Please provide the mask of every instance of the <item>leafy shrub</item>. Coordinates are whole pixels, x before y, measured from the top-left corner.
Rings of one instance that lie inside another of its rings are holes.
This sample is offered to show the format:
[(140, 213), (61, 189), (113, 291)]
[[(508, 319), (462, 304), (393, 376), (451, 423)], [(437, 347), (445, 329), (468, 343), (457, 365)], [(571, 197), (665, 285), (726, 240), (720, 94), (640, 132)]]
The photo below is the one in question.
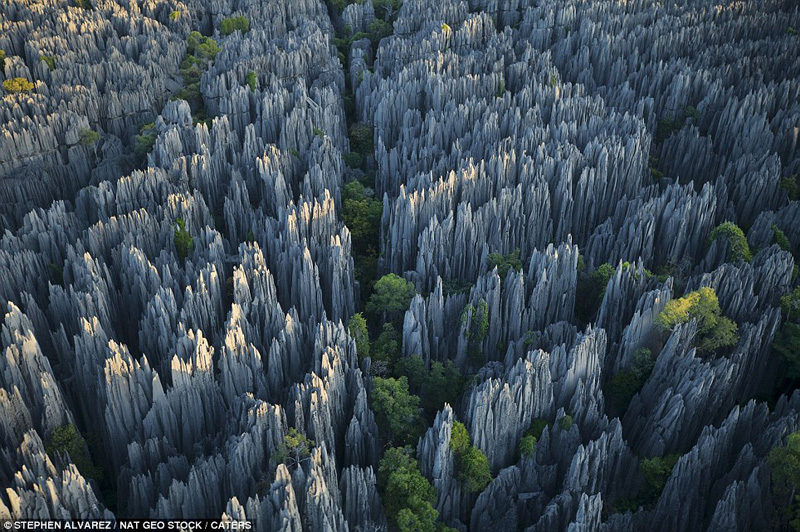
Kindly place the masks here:
[(727, 260), (734, 261), (742, 259), (748, 262), (752, 260), (753, 256), (743, 231), (737, 226), (731, 222), (724, 222), (711, 231), (710, 240), (712, 242), (718, 239), (723, 239), (727, 240), (730, 246), (730, 254)]
[(536, 436), (530, 435), (525, 435), (521, 440), (519, 446), (519, 451), (520, 455), (525, 457), (532, 456), (535, 452), (537, 440)]
[(359, 360), (369, 356), (370, 348), (369, 338), (366, 320), (361, 313), (356, 313), (348, 320), (348, 330), (351, 337), (355, 340), (356, 344), (357, 353)]
[(389, 521), (397, 525), (400, 530), (434, 531), (438, 513), (434, 506), (436, 502), (436, 491), (428, 480), (420, 473), (416, 460), (412, 458), (410, 448), (389, 448), (380, 462), (378, 473), (378, 484), (382, 494), (382, 501)]
[(223, 35), (227, 36), (236, 31), (239, 31), (246, 34), (250, 29), (250, 24), (248, 19), (242, 15), (237, 17), (230, 17), (221, 21), (220, 27), (220, 31)]
[(0, 49), (0, 70), (4, 69), (5, 65), (6, 57), (6, 53), (4, 50)]
[(351, 125), (349, 133), (350, 143), (353, 150), (365, 156), (374, 153), (373, 127), (370, 125), (362, 122)]
[(100, 480), (103, 476), (103, 470), (93, 465), (85, 440), (72, 424), (68, 424), (63, 426), (56, 428), (45, 443), (45, 449), (48, 455), (54, 459), (57, 452), (63, 455), (68, 453), (72, 461), (84, 477)]
[(487, 266), (490, 271), (497, 266), (498, 270), (498, 275), (504, 280), (509, 270), (513, 268), (515, 271), (519, 272), (522, 267), (520, 256), (520, 249), (518, 248), (512, 252), (505, 255), (498, 253), (491, 253), (487, 259)]
[(80, 143), (85, 146), (89, 146), (95, 144), (99, 139), (99, 133), (95, 131), (88, 129), (82, 129), (80, 132)]
[(655, 319), (656, 324), (667, 330), (672, 330), (680, 324), (696, 319), (698, 326), (698, 333), (695, 345), (701, 351), (710, 352), (720, 348), (734, 345), (738, 341), (737, 324), (730, 319), (721, 315), (718, 299), (713, 288), (703, 287), (680, 298), (669, 301), (662, 312)]
[(194, 242), (185, 225), (185, 221), (181, 218), (177, 218), (176, 223), (174, 237), (174, 244), (181, 262), (185, 261), (189, 254), (194, 249)]
[(426, 364), (418, 354), (413, 356), (400, 358), (395, 365), (396, 375), (403, 375), (408, 378), (410, 390), (420, 397), (421, 404), (426, 413), (431, 417), (446, 403), (455, 404), (456, 400), (463, 390), (464, 386), (464, 379), (459, 370), (450, 359), (443, 364), (434, 360), (430, 361), (430, 369), (426, 368)]
[(360, 168), (363, 163), (363, 157), (359, 153), (353, 152), (347, 152), (342, 155), (342, 159), (347, 166), (351, 168)]
[(561, 429), (565, 431), (570, 429), (572, 427), (573, 423), (573, 419), (570, 415), (566, 414), (559, 421), (559, 425)]
[(145, 157), (152, 149), (156, 140), (155, 123), (151, 122), (142, 125), (140, 128), (140, 134), (135, 136), (134, 141), (134, 150), (138, 157)]
[(55, 68), (55, 60), (56, 60), (54, 56), (43, 55), (39, 58), (47, 64), (50, 71), (53, 71)]
[(488, 333), (489, 321), (489, 309), (486, 300), (481, 300), (477, 306), (467, 305), (462, 312), (461, 317), (462, 326), (466, 324), (465, 335), (468, 341), (467, 350), (469, 363), (475, 366), (482, 365), (484, 358), (481, 350), (482, 344)]
[(800, 198), (798, 183), (796, 175), (786, 177), (782, 178), (780, 182), (780, 187), (785, 190), (789, 199), (793, 201)]
[(19, 93), (25, 93), (29, 92), (34, 89), (35, 85), (31, 82), (24, 78), (16, 77), (17, 78), (8, 79), (3, 81), (3, 87), (5, 91), (12, 94)]
[(208, 37), (204, 36), (197, 31), (192, 31), (187, 38), (187, 55), (192, 55), (204, 61), (213, 61), (220, 49), (215, 40)]
[[(767, 461), (771, 475), (771, 490), (773, 497), (773, 505), (778, 511), (778, 516), (783, 525), (791, 520), (791, 530), (798, 530), (798, 513), (799, 513), (797, 493), (800, 486), (800, 432), (794, 432), (788, 436), (786, 446), (781, 445), (774, 447), (768, 456)], [(786, 530), (788, 528), (776, 527), (774, 529)]]
[(408, 309), (415, 294), (415, 289), (414, 284), (393, 273), (390, 273), (380, 278), (375, 284), (374, 291), (366, 307), (367, 313), (375, 316), (382, 315), (386, 321), (398, 321), (398, 318), (402, 319), (406, 310)]
[(634, 360), (631, 367), (622, 369), (611, 379), (606, 388), (606, 395), (618, 413), (624, 413), (634, 395), (640, 391), (652, 372), (655, 362), (650, 349), (646, 348), (639, 348), (634, 354)]
[(641, 460), (639, 466), (645, 482), (645, 486), (642, 495), (646, 502), (653, 502), (658, 499), (667, 481), (671, 475), (672, 471), (680, 456), (676, 453), (662, 457), (656, 457)]
[(393, 378), (385, 378), (375, 377), (373, 381), (372, 402), (372, 408), (375, 413), (377, 423), (389, 441), (404, 443), (413, 441), (417, 432), (419, 417), (419, 397), (409, 393), (407, 377)]
[(93, 10), (93, 6), (90, 0), (77, 0), (77, 6), (86, 10)]
[(170, 13), (169, 17), (170, 21), (175, 22), (179, 20), (181, 16), (181, 11), (175, 10)]
[(787, 251), (791, 251), (791, 246), (789, 241), (786, 235), (775, 223), (771, 224), (771, 229), (773, 233), (773, 243), (777, 244), (782, 250)]
[(256, 89), (257, 85), (257, 76), (255, 72), (249, 71), (246, 76), (245, 81), (246, 84), (250, 89), (253, 93)]
[(277, 463), (283, 463), (291, 467), (295, 467), (304, 461), (308, 459), (312, 450), (316, 444), (313, 440), (309, 439), (303, 434), (299, 432), (296, 428), (292, 427), (284, 437), (283, 441), (274, 454), (274, 458)]
[(471, 445), (470, 437), (463, 423), (455, 421), (452, 428), (450, 447), (453, 452), (456, 469), (456, 478), (463, 486), (466, 492), (481, 492), (491, 482), (492, 478), (487, 458), (483, 452)]

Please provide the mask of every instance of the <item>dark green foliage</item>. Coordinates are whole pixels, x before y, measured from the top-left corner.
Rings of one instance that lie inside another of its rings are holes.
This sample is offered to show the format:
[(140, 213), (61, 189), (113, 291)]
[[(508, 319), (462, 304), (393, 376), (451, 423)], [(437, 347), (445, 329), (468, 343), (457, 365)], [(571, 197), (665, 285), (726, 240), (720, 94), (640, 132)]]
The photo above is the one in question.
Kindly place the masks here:
[(789, 524), (792, 530), (800, 530), (800, 509), (797, 494), (800, 487), (800, 432), (794, 432), (788, 436), (786, 445), (773, 448), (768, 457), (767, 461), (771, 475), (771, 490), (773, 507), (777, 510), (777, 516), (782, 525)]
[(96, 143), (99, 139), (99, 133), (95, 131), (88, 129), (82, 129), (80, 132), (80, 143), (85, 146), (90, 146)]
[(185, 221), (179, 217), (176, 222), (174, 237), (174, 243), (180, 262), (185, 261), (187, 257), (194, 247), (194, 242), (185, 225)]
[(292, 427), (284, 437), (283, 441), (275, 452), (273, 457), (276, 463), (283, 463), (291, 467), (295, 467), (302, 462), (308, 459), (312, 450), (316, 444), (313, 440), (308, 439), (305, 435), (299, 432), (296, 428)]
[(572, 427), (573, 423), (573, 419), (570, 415), (566, 414), (559, 420), (559, 425), (561, 429), (565, 431), (570, 429)]
[(578, 280), (577, 293), (575, 304), (575, 313), (577, 318), (586, 324), (594, 317), (602, 302), (608, 282), (615, 272), (615, 268), (610, 263), (604, 263), (598, 267), (588, 275), (584, 274), (580, 275)]
[(723, 239), (727, 240), (730, 246), (730, 254), (727, 260), (736, 261), (740, 259), (750, 262), (753, 257), (745, 236), (742, 230), (732, 222), (724, 222), (711, 231), (710, 240), (712, 242), (718, 239)]
[(376, 377), (373, 381), (372, 401), (371, 406), (376, 415), (376, 422), (388, 441), (403, 443), (412, 443), (418, 432), (419, 412), (419, 397), (409, 393), (407, 377), (393, 378), (386, 378)]
[(351, 336), (355, 341), (359, 360), (369, 356), (370, 350), (369, 336), (366, 321), (361, 313), (357, 313), (352, 316), (348, 322), (348, 330)]
[(373, 5), (377, 16), (381, 16), (385, 19), (391, 19), (395, 15), (396, 15), (402, 5), (402, 0), (373, 0)]
[(216, 41), (215, 40), (205, 36), (196, 31), (192, 31), (187, 39), (187, 54), (192, 55), (201, 60), (206, 61), (213, 61), (220, 49)]
[(374, 151), (374, 146), (373, 127), (369, 124), (361, 122), (352, 125), (350, 128), (350, 143), (352, 150), (364, 156), (371, 155)]
[(642, 348), (635, 350), (633, 363), (630, 367), (621, 369), (611, 380), (606, 387), (605, 394), (615, 412), (621, 416), (626, 411), (629, 404), (634, 395), (640, 391), (649, 377), (655, 364), (655, 360), (650, 349), (646, 348)]
[(376, 317), (381, 316), (384, 321), (395, 323), (401, 321), (415, 294), (415, 289), (414, 284), (393, 273), (390, 273), (380, 278), (375, 284), (374, 291), (366, 307), (366, 312)]
[(243, 33), (250, 31), (250, 24), (248, 18), (241, 16), (236, 17), (230, 17), (222, 20), (220, 24), (220, 31), (222, 35), (227, 36), (238, 30)]
[(77, 0), (76, 5), (86, 10), (93, 10), (93, 6), (90, 0)]
[(472, 288), (473, 284), (468, 281), (457, 279), (449, 279), (443, 280), (442, 287), (443, 295), (468, 294)]
[(800, 324), (790, 322), (786, 322), (783, 326), (776, 334), (773, 340), (772, 347), (773, 351), (780, 356), (783, 363), (785, 376), (789, 379), (794, 380), (800, 379)]
[(64, 285), (63, 272), (63, 268), (59, 265), (55, 263), (50, 263), (49, 266), (52, 281), (56, 284), (63, 287)]
[(472, 305), (467, 305), (462, 312), (461, 317), (461, 321), (462, 325), (466, 325), (465, 335), (468, 341), (467, 351), (470, 364), (474, 366), (482, 365), (484, 361), (484, 356), (482, 352), (482, 344), (488, 333), (489, 321), (489, 310), (488, 305), (485, 300), (481, 300), (476, 307)]
[(505, 255), (498, 253), (491, 253), (487, 259), (487, 266), (490, 271), (497, 266), (499, 278), (504, 279), (511, 268), (518, 272), (522, 269), (522, 264), (520, 258), (520, 249), (516, 249), (512, 252)]
[(326, 136), (325, 132), (323, 130), (316, 127), (312, 127), (312, 131), (315, 136), (324, 137)]
[(481, 492), (491, 482), (492, 478), (487, 458), (483, 452), (471, 445), (470, 437), (463, 423), (455, 421), (452, 428), (450, 447), (453, 452), (456, 469), (456, 478), (462, 485), (467, 492)]
[(383, 203), (373, 197), (367, 195), (367, 189), (358, 181), (350, 181), (342, 190), (342, 216), (352, 236), (353, 248), (356, 255), (377, 255), (377, 249), (381, 219), (383, 211)]
[(135, 152), (140, 158), (144, 158), (153, 148), (156, 138), (155, 124), (152, 122), (141, 125), (140, 129), (140, 135), (136, 135), (134, 139), (134, 148)]
[(698, 327), (695, 345), (700, 351), (709, 352), (725, 347), (734, 345), (738, 340), (737, 327), (736, 323), (721, 314), (718, 299), (713, 288), (703, 287), (680, 298), (669, 301), (662, 312), (655, 319), (656, 324), (667, 330), (672, 330), (678, 325), (696, 318)]
[(419, 355), (401, 358), (396, 363), (395, 374), (408, 377), (410, 390), (420, 397), (422, 407), (431, 418), (445, 403), (454, 404), (463, 391), (465, 380), (453, 362), (449, 360), (443, 364), (437, 361), (430, 361), (430, 369), (426, 368), (425, 362)]
[(45, 443), (45, 449), (49, 456), (54, 459), (57, 453), (65, 454), (68, 453), (72, 461), (84, 477), (99, 480), (103, 478), (103, 470), (93, 465), (85, 440), (72, 424), (68, 424), (61, 427), (56, 428)]
[(535, 436), (529, 434), (522, 437), (519, 446), (519, 455), (525, 457), (532, 456), (535, 452), (537, 440)]
[(792, 201), (800, 199), (800, 189), (798, 185), (797, 175), (793, 175), (781, 179), (780, 186), (782, 188), (786, 191), (788, 199)]
[(416, 460), (412, 458), (410, 449), (402, 448), (389, 448), (380, 463), (378, 473), (378, 484), (381, 490), (383, 504), (388, 518), (390, 522), (397, 525), (400, 530), (434, 531), (438, 513), (434, 507), (436, 503), (436, 491), (427, 479), (420, 474)]
[(777, 244), (782, 250), (787, 251), (791, 251), (791, 246), (789, 241), (785, 233), (775, 224), (771, 224), (771, 229), (773, 232), (773, 243)]
[(497, 98), (502, 98), (505, 92), (505, 86), (504, 79), (501, 77), (498, 82), (495, 94), (496, 99)]
[(680, 457), (677, 453), (661, 457), (655, 457), (648, 459), (644, 459), (640, 461), (640, 471), (644, 478), (645, 484), (642, 495), (647, 504), (656, 501), (659, 497), (675, 465)]
[(800, 318), (800, 287), (795, 287), (793, 291), (781, 297), (780, 301), (781, 305), (781, 310), (784, 315), (786, 320), (794, 320)]
[(682, 125), (682, 120), (667, 118), (669, 117), (662, 117), (658, 122), (655, 140), (656, 144), (661, 144), (669, 137), (681, 129)]
[(798, 32), (792, 26), (788, 26), (786, 32), (786, 34), (794, 36), (798, 35)]
[(359, 168), (362, 166), (364, 159), (359, 153), (353, 152), (347, 152), (342, 155), (342, 159), (347, 166), (351, 168)]
[(43, 55), (39, 58), (47, 64), (50, 71), (53, 71), (55, 68), (55, 60), (56, 60), (54, 56)]
[(3, 87), (5, 91), (12, 94), (21, 93), (25, 93), (29, 92), (34, 89), (35, 85), (31, 82), (24, 78), (17, 77), (15, 78), (7, 79), (3, 81)]
[(256, 89), (257, 85), (257, 74), (253, 71), (249, 71), (245, 78), (245, 83), (250, 89), (253, 93)]
[(7, 56), (5, 51), (1, 49), (0, 50), (0, 70), (4, 70), (6, 58)]
[(685, 115), (689, 118), (695, 122), (699, 120), (699, 113), (695, 107), (691, 106), (686, 106), (685, 111)]
[(373, 45), (373, 49), (377, 49), (381, 40), (386, 37), (390, 36), (393, 32), (393, 28), (392, 24), (377, 18), (368, 25), (368, 32)]

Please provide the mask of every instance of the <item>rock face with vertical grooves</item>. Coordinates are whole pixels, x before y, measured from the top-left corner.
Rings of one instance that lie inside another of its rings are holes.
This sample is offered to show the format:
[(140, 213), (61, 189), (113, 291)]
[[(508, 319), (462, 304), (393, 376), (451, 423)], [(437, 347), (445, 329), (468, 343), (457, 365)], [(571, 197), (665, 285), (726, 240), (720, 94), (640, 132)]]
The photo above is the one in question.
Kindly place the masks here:
[[(783, 506), (768, 455), (800, 427), (800, 397), (776, 345), (797, 318), (780, 299), (797, 288), (796, 259), (800, 250), (800, 129), (799, 7), (782, 0), (719, 5), (700, 0), (679, 2), (427, 0), (336, 2), (313, 0), (180, 2), (5, 2), (0, 3), (0, 82), (28, 79), (34, 88), (16, 93), (8, 82), (0, 95), (0, 476), (0, 519), (196, 518), (251, 519), (257, 530), (384, 530), (397, 524), (383, 509), (378, 471), (387, 442), (372, 407), (375, 379), (416, 354), (432, 376), (441, 363), (469, 377), (462, 393), (425, 410), (414, 457), (437, 494), (438, 521), (459, 530), (596, 531), (762, 530), (774, 526)], [(389, 362), (364, 358), (346, 325), (371, 293), (371, 273), (401, 275), (417, 291), (397, 321), (398, 345)], [(733, 346), (701, 350), (702, 320), (690, 319), (665, 331), (657, 318), (670, 302), (702, 288), (713, 288), (722, 314), (737, 325)], [(462, 420), (474, 446), (486, 455), (494, 480), (480, 493), (466, 493), (450, 443), (455, 420)], [(349, 219), (347, 185), (358, 178), (383, 207), (375, 242), (364, 242), (363, 229)], [(724, 221), (742, 227), (753, 257), (737, 257), (737, 242), (711, 236)], [(195, 50), (197, 72), (187, 72), (193, 30), (216, 40), (217, 54)], [(650, 489), (652, 460), (678, 454), (657, 490)], [(375, 148), (352, 159), (365, 140), (348, 136), (359, 121), (367, 125)], [(285, 438), (295, 431), (308, 439), (308, 447), (289, 457)], [(249, 31), (221, 32), (228, 17), (246, 17)], [(58, 439), (70, 425), (83, 437), (67, 447)]]

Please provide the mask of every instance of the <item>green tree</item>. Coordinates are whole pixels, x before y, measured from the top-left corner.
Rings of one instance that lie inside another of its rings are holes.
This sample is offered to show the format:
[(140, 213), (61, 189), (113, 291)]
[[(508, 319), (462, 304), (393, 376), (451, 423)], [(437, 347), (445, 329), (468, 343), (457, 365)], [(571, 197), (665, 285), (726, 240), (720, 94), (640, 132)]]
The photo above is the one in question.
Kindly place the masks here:
[(375, 284), (374, 291), (366, 307), (367, 313), (377, 317), (378, 315), (385, 321), (396, 323), (402, 320), (403, 316), (415, 294), (415, 289), (414, 284), (393, 273), (390, 273), (380, 278)]
[(577, 290), (577, 296), (575, 302), (575, 314), (581, 321), (587, 323), (594, 317), (602, 302), (608, 282), (615, 273), (615, 268), (609, 263), (604, 263), (589, 274), (584, 273), (579, 276)]
[(374, 386), (372, 394), (372, 408), (376, 415), (377, 422), (389, 441), (395, 441), (403, 443), (411, 441), (416, 433), (419, 419), (419, 398), (415, 395), (409, 393), (407, 377), (393, 378), (387, 378), (375, 377), (373, 380)]
[(524, 435), (520, 442), (519, 447), (519, 455), (526, 457), (531, 456), (535, 453), (537, 438), (532, 435), (528, 434)]
[(80, 143), (85, 146), (90, 146), (96, 143), (99, 139), (99, 133), (95, 131), (88, 129), (82, 129), (80, 132)]
[(791, 245), (786, 235), (775, 223), (771, 224), (771, 229), (773, 233), (773, 243), (778, 245), (782, 250), (787, 251), (791, 251)]
[(379, 465), (378, 476), (378, 484), (382, 494), (382, 499), (386, 514), (390, 521), (403, 530), (435, 530), (435, 524), (438, 514), (434, 507), (436, 503), (436, 492), (432, 485), (419, 471), (416, 460), (412, 458), (410, 449), (393, 447), (387, 450)]
[(7, 57), (6, 53), (4, 50), (0, 49), (0, 70), (4, 70), (5, 66), (6, 57)]
[(798, 520), (798, 511), (800, 507), (797, 495), (798, 487), (800, 487), (800, 432), (794, 432), (788, 436), (786, 445), (773, 448), (768, 457), (767, 462), (771, 472), (773, 503), (778, 510), (781, 521), (785, 523), (791, 520), (790, 524), (793, 530), (800, 530), (800, 520)]
[(487, 259), (487, 266), (490, 271), (497, 266), (499, 278), (504, 279), (511, 268), (518, 272), (522, 269), (522, 264), (520, 258), (520, 249), (518, 248), (512, 252), (505, 255), (498, 253), (491, 253)]
[(697, 320), (698, 332), (695, 344), (700, 351), (710, 352), (720, 348), (734, 345), (738, 340), (737, 325), (730, 319), (721, 315), (718, 299), (713, 288), (703, 287), (680, 298), (669, 301), (662, 312), (655, 319), (656, 324), (667, 330), (672, 330), (679, 325), (687, 322), (692, 319)]
[(366, 320), (361, 313), (356, 313), (348, 320), (348, 330), (351, 336), (355, 341), (359, 360), (369, 356), (370, 348), (369, 338)]
[(48, 455), (54, 459), (57, 453), (64, 455), (68, 453), (70, 458), (81, 474), (85, 477), (100, 481), (103, 477), (103, 470), (93, 465), (86, 442), (82, 436), (72, 424), (68, 424), (54, 429), (50, 437), (45, 441), (45, 449)]
[(370, 348), (371, 358), (377, 361), (383, 361), (393, 366), (395, 362), (399, 358), (402, 345), (402, 338), (394, 325), (390, 323), (385, 323), (380, 334)]
[(658, 499), (680, 456), (676, 453), (662, 457), (656, 457), (641, 460), (639, 464), (641, 472), (645, 480), (645, 484), (642, 495), (647, 502), (652, 502)]
[(350, 144), (352, 149), (363, 156), (371, 155), (374, 151), (373, 128), (370, 124), (360, 122), (350, 126), (349, 136)]
[(194, 249), (194, 242), (186, 227), (185, 222), (182, 218), (178, 218), (175, 225), (174, 242), (178, 256), (181, 262), (185, 261), (189, 254)]
[(443, 364), (437, 361), (431, 361), (429, 370), (420, 355), (411, 355), (413, 356), (400, 358), (395, 365), (396, 374), (406, 376), (409, 381), (410, 390), (420, 397), (422, 407), (430, 418), (446, 403), (454, 404), (464, 388), (464, 377), (452, 361), (448, 360)]
[(238, 30), (243, 33), (249, 32), (250, 28), (249, 19), (243, 16), (239, 16), (237, 17), (229, 17), (221, 21), (220, 27), (220, 31), (223, 35), (227, 36)]
[(748, 262), (752, 260), (753, 256), (748, 244), (747, 240), (743, 232), (738, 226), (731, 222), (724, 222), (711, 231), (710, 240), (712, 242), (718, 239), (724, 239), (729, 243), (730, 249), (728, 260), (735, 261), (742, 259)]
[(781, 311), (787, 321), (794, 320), (800, 318), (800, 286), (797, 286), (792, 292), (781, 297), (780, 301), (781, 305)]
[(343, 162), (349, 167), (354, 169), (359, 168), (363, 165), (364, 158), (359, 153), (355, 152), (347, 152), (342, 155)]
[(53, 56), (43, 55), (39, 57), (43, 61), (48, 65), (48, 69), (52, 72), (55, 68), (55, 64), (56, 58)]
[(606, 395), (617, 413), (621, 414), (625, 412), (633, 396), (640, 391), (649, 377), (655, 364), (655, 360), (650, 349), (646, 348), (640, 348), (635, 351), (634, 356), (634, 360), (630, 367), (621, 369), (611, 380), (606, 387)]
[(24, 78), (16, 77), (17, 78), (8, 79), (3, 81), (3, 87), (5, 91), (12, 94), (21, 93), (25, 93), (29, 92), (34, 89), (35, 85), (31, 82)]
[(482, 365), (485, 359), (482, 350), (482, 344), (488, 334), (489, 322), (489, 310), (488, 305), (485, 300), (481, 300), (477, 306), (467, 305), (462, 312), (461, 317), (462, 326), (466, 324), (465, 334), (468, 342), (467, 347), (467, 351), (469, 363), (474, 366)]
[(573, 423), (573, 419), (571, 415), (565, 414), (559, 421), (559, 425), (561, 429), (561, 430), (566, 431), (570, 429), (572, 427)]
[(253, 71), (249, 71), (246, 76), (245, 81), (246, 85), (250, 88), (251, 92), (255, 92), (257, 85), (257, 74)]
[(487, 458), (483, 452), (471, 445), (470, 436), (462, 422), (454, 421), (451, 434), (450, 447), (454, 454), (456, 478), (462, 485), (467, 492), (481, 492), (491, 482), (492, 478)]
[(310, 453), (316, 444), (313, 440), (307, 438), (304, 434), (299, 432), (296, 428), (292, 427), (284, 437), (283, 441), (275, 452), (274, 457), (276, 463), (283, 463), (291, 467), (295, 467), (310, 457)]
[(373, 254), (377, 255), (377, 250), (383, 206), (382, 202), (372, 197), (367, 196), (365, 187), (359, 181), (355, 180), (346, 184), (342, 191), (342, 216), (351, 234), (355, 253), (360, 255)]

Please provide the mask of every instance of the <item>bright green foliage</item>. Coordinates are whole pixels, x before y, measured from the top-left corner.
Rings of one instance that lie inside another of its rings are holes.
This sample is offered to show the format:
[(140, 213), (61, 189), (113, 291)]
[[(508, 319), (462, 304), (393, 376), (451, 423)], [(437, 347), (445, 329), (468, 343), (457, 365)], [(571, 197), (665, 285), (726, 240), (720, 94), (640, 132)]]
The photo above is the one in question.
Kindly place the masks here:
[(342, 155), (343, 160), (346, 165), (351, 168), (359, 168), (362, 166), (364, 159), (359, 153), (355, 152), (347, 152)]
[(781, 179), (780, 187), (784, 189), (787, 193), (788, 198), (793, 201), (800, 198), (800, 189), (798, 185), (797, 175), (793, 175)]
[(55, 68), (55, 60), (56, 60), (54, 56), (43, 55), (39, 58), (47, 64), (50, 71), (53, 71)]
[(453, 452), (456, 469), (456, 479), (461, 482), (466, 492), (480, 492), (491, 482), (492, 478), (487, 458), (483, 452), (471, 445), (470, 437), (463, 423), (455, 421), (451, 434), (450, 448)]
[(95, 131), (88, 129), (82, 129), (80, 132), (80, 143), (85, 146), (89, 146), (95, 144), (99, 139), (99, 133)]
[(248, 19), (242, 15), (238, 17), (230, 17), (222, 20), (220, 24), (220, 31), (225, 37), (236, 31), (239, 31), (246, 34), (250, 29), (250, 24)]
[(101, 468), (95, 467), (92, 462), (85, 440), (72, 424), (68, 424), (63, 426), (56, 428), (45, 443), (45, 450), (51, 458), (55, 458), (57, 452), (63, 454), (68, 453), (72, 461), (84, 477), (100, 480), (103, 476), (103, 472)]
[(349, 135), (350, 144), (353, 151), (357, 152), (364, 156), (374, 153), (374, 146), (373, 127), (365, 123), (361, 122), (352, 125), (350, 128)]
[(776, 224), (772, 224), (771, 229), (773, 232), (773, 243), (777, 244), (782, 250), (787, 251), (791, 251), (791, 246), (789, 241), (786, 235)]
[(352, 316), (348, 322), (348, 330), (351, 336), (355, 341), (359, 360), (369, 356), (370, 348), (369, 338), (366, 320), (361, 313), (357, 313)]
[(731, 222), (724, 222), (712, 230), (710, 237), (711, 242), (721, 238), (727, 240), (730, 246), (730, 254), (728, 258), (731, 261), (736, 261), (742, 259), (749, 262), (753, 257), (744, 233), (740, 228)]
[(609, 281), (615, 272), (615, 268), (609, 263), (604, 263), (591, 273), (590, 278), (594, 285), (596, 285), (599, 289), (599, 298), (601, 301), (604, 296), (607, 285)]
[(181, 16), (181, 11), (175, 10), (170, 13), (169, 17), (170, 21), (175, 22), (179, 20)]
[(250, 88), (251, 92), (255, 92), (257, 85), (257, 74), (253, 71), (249, 71), (246, 76), (245, 81), (246, 85)]
[(155, 132), (149, 132), (144, 134), (135, 136), (135, 144), (134, 148), (135, 152), (138, 156), (143, 157), (147, 155), (152, 149), (155, 143), (156, 136)]
[(796, 495), (800, 489), (800, 432), (794, 432), (788, 436), (786, 446), (778, 446), (772, 449), (767, 460), (770, 469), (772, 482), (773, 505), (777, 508), (782, 522), (792, 521), (790, 524), (793, 530), (798, 530), (800, 523), (797, 519), (798, 515), (798, 499)]
[(481, 350), (482, 344), (488, 333), (489, 321), (489, 310), (488, 305), (485, 300), (481, 300), (476, 307), (472, 305), (467, 305), (462, 312), (461, 317), (461, 321), (462, 325), (466, 325), (465, 334), (468, 341), (467, 350), (468, 357), (470, 364), (477, 366), (482, 364), (485, 359)]
[(668, 479), (671, 475), (672, 471), (680, 456), (676, 453), (662, 457), (656, 457), (641, 460), (639, 466), (645, 481), (645, 485), (642, 494), (646, 501), (653, 501), (658, 499)]
[(738, 341), (737, 326), (733, 321), (726, 317), (721, 315), (718, 299), (713, 289), (704, 287), (696, 291), (692, 292), (679, 299), (669, 301), (662, 312), (656, 317), (655, 322), (663, 328), (671, 331), (678, 325), (696, 318), (698, 326), (698, 337), (696, 343), (697, 348), (706, 352), (733, 345)]
[(427, 414), (432, 415), (442, 407), (445, 402), (454, 404), (464, 388), (464, 379), (460, 372), (453, 362), (449, 360), (443, 364), (437, 361), (431, 361), (429, 370), (427, 369), (424, 361), (418, 354), (410, 357), (400, 358), (396, 364), (396, 374), (408, 377), (410, 390), (420, 397), (422, 406)]
[(312, 450), (316, 444), (313, 440), (308, 439), (304, 434), (299, 432), (296, 428), (292, 427), (284, 437), (283, 441), (274, 454), (275, 463), (284, 463), (289, 466), (296, 466), (305, 460), (308, 459)]
[(313, 126), (312, 131), (315, 136), (324, 137), (326, 136), (325, 132), (323, 130)]
[(532, 456), (535, 452), (537, 440), (536, 436), (530, 435), (525, 435), (521, 440), (519, 446), (519, 452), (521, 456), (527, 457)]
[(623, 368), (611, 379), (606, 388), (606, 396), (614, 407), (617, 413), (624, 413), (634, 395), (640, 391), (649, 377), (655, 364), (655, 361), (650, 350), (646, 348), (640, 348), (635, 351), (633, 364), (628, 368)]
[(561, 429), (565, 431), (570, 429), (572, 427), (573, 423), (573, 419), (570, 415), (566, 414), (559, 421), (559, 425)]
[(487, 259), (487, 266), (490, 271), (497, 266), (499, 278), (504, 279), (511, 268), (518, 272), (522, 269), (522, 264), (520, 258), (520, 249), (515, 249), (514, 251), (506, 255), (498, 253), (491, 253)]
[(184, 219), (177, 218), (174, 236), (174, 244), (179, 258), (182, 263), (185, 260), (194, 247), (194, 243), (192, 238), (186, 228)]
[(3, 87), (5, 91), (12, 94), (19, 93), (25, 93), (29, 92), (34, 89), (35, 85), (31, 82), (25, 79), (26, 78), (16, 77), (17, 78), (8, 79), (3, 81)]
[(378, 243), (383, 206), (382, 202), (366, 194), (366, 189), (359, 181), (355, 180), (346, 184), (342, 192), (342, 215), (347, 226), (351, 233), (354, 252), (359, 255), (377, 254), (376, 248)]
[(417, 425), (419, 418), (419, 397), (409, 393), (407, 377), (401, 377), (397, 379), (376, 377), (372, 394), (372, 406), (378, 425), (390, 441), (395, 441), (403, 443), (411, 441), (416, 433)]
[(441, 28), (444, 33), (448, 33), (452, 31), (450, 26), (446, 23), (442, 23), (441, 26)]
[(370, 314), (377, 316), (382, 315), (386, 321), (397, 321), (402, 318), (415, 294), (415, 289), (414, 284), (393, 273), (390, 273), (380, 278), (375, 284), (374, 291), (366, 307), (366, 311)]
[(220, 49), (216, 41), (215, 40), (205, 36), (196, 31), (192, 31), (187, 38), (187, 54), (192, 55), (204, 61), (213, 61)]
[(389, 448), (380, 463), (378, 473), (378, 484), (381, 489), (383, 504), (390, 522), (394, 523), (402, 530), (412, 531), (416, 530), (433, 531), (438, 514), (434, 507), (436, 500), (436, 491), (427, 479), (420, 474), (416, 460), (412, 458), (410, 448)]

